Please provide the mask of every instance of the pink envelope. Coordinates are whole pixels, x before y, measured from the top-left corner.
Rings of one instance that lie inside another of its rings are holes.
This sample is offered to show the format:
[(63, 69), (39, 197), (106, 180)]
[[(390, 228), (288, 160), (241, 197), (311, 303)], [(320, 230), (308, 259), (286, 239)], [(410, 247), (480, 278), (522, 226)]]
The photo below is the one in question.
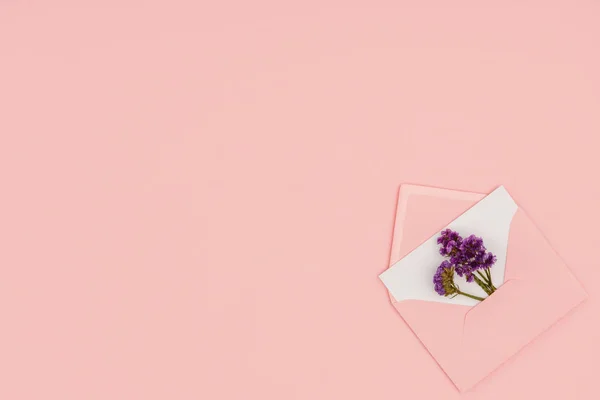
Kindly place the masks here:
[[(513, 355), (550, 327), (587, 297), (585, 291), (525, 212), (515, 204), (515, 212), (508, 222), (507, 249), (505, 257), (504, 282), (494, 294), (473, 306), (410, 299), (399, 301), (389, 295), (395, 308), (439, 365), (460, 391), (465, 391), (487, 376)], [(400, 190), (392, 250), (391, 265), (404, 258), (426, 241), (437, 236), (442, 229), (485, 197), (481, 194), (410, 185), (403, 185)]]

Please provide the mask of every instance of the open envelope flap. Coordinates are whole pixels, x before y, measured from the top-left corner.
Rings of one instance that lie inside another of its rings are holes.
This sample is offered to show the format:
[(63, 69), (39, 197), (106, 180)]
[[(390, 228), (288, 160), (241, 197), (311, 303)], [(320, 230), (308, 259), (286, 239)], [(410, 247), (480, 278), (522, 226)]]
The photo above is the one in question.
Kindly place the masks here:
[[(411, 185), (404, 185), (400, 186), (391, 254), (390, 265), (394, 264), (428, 239), (433, 234), (442, 230), (451, 221), (466, 211), (486, 196), (482, 194)], [(405, 227), (408, 223), (411, 227), (405, 236)], [(415, 219), (418, 223), (412, 223), (406, 220)]]
[(446, 373), (460, 390), (468, 389), (486, 376), (537, 336), (546, 330), (569, 311), (587, 297), (585, 291), (530, 219), (519, 209), (511, 221), (506, 266), (506, 282), (494, 294), (474, 307), (413, 300), (393, 303), (395, 307)]

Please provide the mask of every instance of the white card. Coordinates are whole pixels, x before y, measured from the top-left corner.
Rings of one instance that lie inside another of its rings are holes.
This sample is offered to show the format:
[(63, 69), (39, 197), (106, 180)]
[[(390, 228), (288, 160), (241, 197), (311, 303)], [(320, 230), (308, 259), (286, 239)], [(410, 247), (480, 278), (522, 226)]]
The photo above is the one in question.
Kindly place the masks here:
[[(504, 187), (501, 186), (495, 190), (444, 228), (456, 231), (464, 238), (472, 234), (483, 238), (486, 249), (497, 256), (497, 261), (490, 270), (494, 286), (499, 287), (504, 281), (509, 232), (512, 219), (518, 208), (516, 204)], [(447, 297), (441, 296), (434, 290), (433, 277), (438, 267), (446, 258), (440, 255), (437, 242), (440, 232), (432, 232), (433, 236), (381, 274), (380, 278), (396, 301), (409, 300), (419, 300), (473, 306), (480, 302), (465, 296)], [(480, 297), (486, 297), (485, 293), (475, 282), (469, 283), (463, 278), (456, 276), (455, 281), (461, 290)]]

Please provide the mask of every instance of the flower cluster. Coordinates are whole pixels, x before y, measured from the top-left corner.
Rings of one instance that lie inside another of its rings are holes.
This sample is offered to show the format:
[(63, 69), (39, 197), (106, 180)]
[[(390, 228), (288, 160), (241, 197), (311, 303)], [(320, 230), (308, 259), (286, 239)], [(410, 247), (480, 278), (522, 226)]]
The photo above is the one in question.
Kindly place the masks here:
[(435, 287), (437, 293), (442, 296), (449, 296), (457, 293), (457, 288), (454, 282), (454, 269), (451, 264), (447, 261), (443, 261), (441, 265), (438, 268), (434, 276), (433, 280)]
[(496, 256), (487, 250), (483, 243), (483, 239), (474, 235), (470, 235), (464, 239), (456, 232), (446, 228), (441, 234), (437, 241), (440, 245), (440, 254), (449, 258), (449, 263), (455, 267), (456, 272), (460, 277), (465, 276), (468, 282), (474, 281), (474, 273), (479, 270), (484, 270), (488, 269), (494, 265), (496, 261)]
[(463, 239), (458, 232), (447, 229), (441, 232), (436, 242), (440, 245), (439, 253), (443, 256), (447, 257), (447, 260), (443, 261), (438, 268), (434, 277), (433, 282), (437, 293), (443, 296), (462, 294), (471, 297), (477, 297), (462, 293), (454, 283), (454, 273), (470, 282), (474, 281), (489, 295), (493, 293), (496, 289), (493, 284), (491, 278), (490, 269), (495, 263), (497, 259), (495, 255), (487, 251), (482, 238), (472, 235)]

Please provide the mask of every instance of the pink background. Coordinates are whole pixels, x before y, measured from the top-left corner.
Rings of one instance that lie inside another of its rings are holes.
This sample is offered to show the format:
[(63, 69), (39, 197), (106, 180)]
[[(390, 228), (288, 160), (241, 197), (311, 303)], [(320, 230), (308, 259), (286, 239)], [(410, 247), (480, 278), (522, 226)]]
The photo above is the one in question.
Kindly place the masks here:
[[(467, 399), (597, 399), (600, 325), (598, 231), (600, 223), (599, 147), (600, 119), (600, 3), (596, 1), (486, 1), (425, 1), (400, 4), (396, 1), (182, 1), (38, 1), (2, 0), (0, 14), (0, 399), (175, 399), (262, 400)], [(388, 263), (398, 185), (404, 182), (486, 192), (503, 183), (553, 243), (591, 295), (587, 302), (470, 392), (460, 395), (394, 310), (378, 277)]]

